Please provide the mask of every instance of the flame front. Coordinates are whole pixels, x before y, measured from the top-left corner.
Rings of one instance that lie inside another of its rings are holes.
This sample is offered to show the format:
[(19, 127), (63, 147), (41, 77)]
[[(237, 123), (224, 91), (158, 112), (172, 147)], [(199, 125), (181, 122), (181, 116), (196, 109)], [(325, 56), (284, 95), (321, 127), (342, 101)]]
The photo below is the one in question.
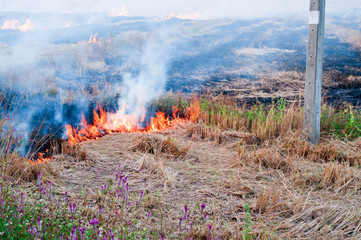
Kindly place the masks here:
[(29, 160), (30, 164), (34, 165), (41, 164), (48, 162), (53, 158), (51, 157), (44, 157), (44, 154), (42, 153), (37, 153), (37, 160), (35, 161)]
[(34, 27), (31, 21), (31, 19), (27, 19), (23, 25), (22, 26), (19, 22), (19, 20), (9, 20), (4, 22), (2, 28), (0, 29), (5, 30), (16, 30), (24, 32), (26, 32), (34, 29)]
[[(100, 44), (104, 41), (102, 40), (104, 39), (98, 38), (98, 33), (94, 33), (96, 34), (91, 34), (89, 38), (89, 40), (85, 41), (81, 41), (77, 43), (79, 44)], [(110, 38), (109, 41), (110, 42), (111, 42)], [(66, 27), (69, 25), (64, 26)], [(70, 28), (70, 25), (69, 26)]]
[(107, 16), (112, 17), (117, 17), (124, 16), (128, 17), (129, 15), (128, 11), (126, 10), (125, 6), (122, 6), (121, 9), (112, 9), (112, 12)]
[(141, 127), (145, 117), (145, 110), (141, 117), (139, 117), (135, 114), (125, 114), (126, 107), (124, 103), (120, 111), (107, 113), (99, 103), (93, 113), (93, 124), (88, 124), (84, 115), (82, 115), (81, 126), (80, 128), (75, 128), (70, 125), (65, 126), (68, 136), (68, 141), (70, 145), (90, 140), (97, 139), (107, 134), (123, 132), (153, 132), (165, 129), (173, 128), (182, 123), (192, 122), (195, 121), (200, 111), (197, 101), (194, 101), (186, 111), (185, 116), (187, 117), (181, 118), (176, 115), (179, 111), (174, 105), (172, 117), (167, 116), (162, 112), (157, 112), (155, 117), (151, 117), (149, 124), (145, 127)]

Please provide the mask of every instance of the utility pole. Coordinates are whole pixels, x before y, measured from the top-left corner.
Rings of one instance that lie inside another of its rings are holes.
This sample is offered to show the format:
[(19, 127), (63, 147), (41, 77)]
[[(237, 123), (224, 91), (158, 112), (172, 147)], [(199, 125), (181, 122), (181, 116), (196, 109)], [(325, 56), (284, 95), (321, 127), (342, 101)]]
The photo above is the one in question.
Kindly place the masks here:
[(306, 73), (305, 94), (303, 129), (310, 141), (314, 144), (318, 144), (320, 139), (320, 129), (321, 107), (322, 78), (323, 64), (324, 33), (325, 17), (325, 0), (310, 0), (309, 27)]

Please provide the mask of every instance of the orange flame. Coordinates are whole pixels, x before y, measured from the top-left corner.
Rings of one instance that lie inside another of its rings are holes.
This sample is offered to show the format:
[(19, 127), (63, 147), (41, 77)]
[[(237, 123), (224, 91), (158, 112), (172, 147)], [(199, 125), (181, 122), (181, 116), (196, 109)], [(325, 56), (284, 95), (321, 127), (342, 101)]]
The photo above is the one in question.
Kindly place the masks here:
[(100, 44), (104, 41), (100, 38), (98, 38), (98, 34), (96, 33), (94, 34), (93, 34), (90, 36), (88, 41), (81, 41), (77, 44)]
[(122, 5), (121, 9), (112, 9), (112, 12), (109, 14), (107, 15), (110, 17), (114, 17), (127, 16), (125, 17), (129, 16), (129, 14), (124, 5), (123, 7)]
[(34, 29), (34, 27), (31, 21), (31, 19), (27, 19), (23, 25), (22, 26), (19, 22), (19, 20), (9, 20), (4, 22), (2, 28), (0, 29), (5, 30), (16, 30), (24, 32), (26, 32)]
[(107, 113), (99, 104), (93, 112), (93, 124), (88, 124), (84, 115), (82, 115), (81, 128), (74, 128), (70, 125), (65, 126), (68, 136), (68, 141), (70, 145), (90, 140), (97, 139), (107, 134), (123, 132), (153, 132), (165, 129), (173, 128), (182, 123), (192, 122), (195, 121), (200, 111), (198, 104), (198, 101), (194, 101), (186, 111), (186, 117), (184, 118), (177, 117), (177, 112), (180, 112), (174, 105), (173, 110), (173, 118), (168, 117), (162, 112), (157, 112), (156, 117), (152, 117), (149, 123), (146, 127), (142, 127), (141, 125), (145, 117), (144, 113), (140, 118), (133, 114), (125, 114), (125, 103), (119, 111)]
[(97, 33), (95, 34), (90, 36), (89, 40), (88, 41), (89, 44), (93, 43), (95, 43), (93, 44), (98, 43), (97, 36), (98, 34)]
[(43, 154), (44, 153), (38, 153), (36, 162), (35, 162), (31, 160), (29, 160), (30, 164), (34, 165), (41, 164), (48, 162), (52, 159), (52, 157), (48, 158), (45, 158)]

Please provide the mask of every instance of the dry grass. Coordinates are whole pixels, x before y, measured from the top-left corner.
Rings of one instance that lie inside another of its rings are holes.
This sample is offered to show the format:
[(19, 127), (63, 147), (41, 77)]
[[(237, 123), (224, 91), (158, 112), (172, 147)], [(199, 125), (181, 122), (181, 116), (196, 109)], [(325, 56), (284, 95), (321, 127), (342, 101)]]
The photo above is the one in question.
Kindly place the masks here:
[(61, 144), (61, 153), (69, 155), (76, 159), (77, 159), (80, 161), (85, 161), (87, 157), (87, 154), (83, 147), (79, 144), (75, 145), (68, 144), (68, 142), (66, 141), (62, 141)]
[(337, 189), (344, 188), (348, 185), (354, 180), (358, 180), (355, 172), (353, 168), (350, 167), (346, 164), (333, 163), (329, 163), (325, 169), (323, 173), (321, 183), (321, 187), (326, 188), (324, 187), (329, 187)]
[(261, 213), (267, 213), (276, 212), (280, 210), (282, 208), (283, 204), (280, 198), (280, 193), (278, 192), (262, 192), (257, 198), (256, 203), (254, 209), (256, 211), (260, 214)]
[(167, 157), (172, 157), (177, 159), (181, 159), (185, 157), (188, 153), (188, 151), (191, 145), (189, 143), (188, 145), (183, 147), (183, 148), (178, 145), (175, 139), (170, 136), (164, 139), (163, 137), (157, 137), (151, 134), (143, 136), (141, 136), (137, 143), (130, 148), (133, 151), (137, 151), (145, 153), (148, 153), (156, 155), (161, 154), (165, 155)]
[(199, 123), (195, 124), (193, 124), (188, 126), (187, 128), (189, 137), (195, 139), (193, 138), (205, 139), (216, 142), (217, 143), (221, 143), (224, 141), (224, 137), (220, 128), (218, 127), (209, 126), (205, 124)]
[[(54, 160), (47, 165), (51, 168), (59, 170), (61, 178), (56, 180), (60, 193), (66, 192), (79, 206), (85, 202), (82, 192), (87, 192), (86, 198), (91, 216), (96, 215), (99, 187), (108, 183), (106, 179), (116, 171), (123, 171), (125, 175), (129, 175), (129, 186), (136, 192), (143, 190), (147, 193), (147, 199), (141, 207), (152, 210), (151, 222), (144, 226), (157, 233), (168, 232), (168, 238), (216, 239), (261, 239), (360, 239), (361, 223), (361, 171), (359, 167), (361, 159), (361, 137), (345, 139), (333, 134), (322, 133), (321, 144), (316, 146), (309, 143), (302, 134), (302, 110), (296, 101), (288, 105), (275, 104), (269, 108), (238, 107), (228, 98), (213, 99), (209, 98), (206, 103), (199, 102), (203, 111), (197, 122), (174, 129), (150, 133), (122, 133), (106, 136), (94, 141), (85, 142), (73, 147), (63, 145), (63, 155), (56, 156)], [(189, 211), (195, 214), (191, 220), (200, 224), (188, 231), (179, 232), (179, 218), (184, 215), (184, 205), (189, 206)], [(24, 169), (24, 176), (31, 180), (36, 172), (37, 165), (30, 171), (31, 166), (17, 165), (18, 169)], [(200, 221), (199, 206), (202, 202), (206, 204), (207, 221)], [(145, 216), (134, 212), (135, 218), (144, 220)], [(17, 176), (22, 173), (12, 170), (10, 175)], [(212, 232), (207, 228), (212, 224)]]
[(42, 164), (38, 165), (34, 165), (30, 164), (29, 159), (19, 154), (16, 150), (23, 145), (24, 132), (17, 130), (16, 112), (10, 113), (10, 110), (7, 110), (9, 106), (4, 106), (2, 101), (4, 98), (0, 96), (0, 107), (2, 107), (2, 111), (0, 115), (0, 155), (1, 175), (5, 177), (9, 177), (15, 180), (16, 182), (23, 181), (31, 182), (37, 178), (39, 171), (43, 172), (45, 178), (52, 177), (56, 176), (57, 174), (49, 163)]
[(131, 148), (132, 151), (139, 151), (145, 153), (157, 154), (158, 149), (159, 151), (160, 146), (162, 143), (162, 139), (158, 137), (156, 137), (146, 134), (145, 136), (141, 136), (137, 142)]
[(1, 158), (3, 174), (19, 181), (25, 181), (30, 182), (36, 180), (40, 171), (41, 171), (45, 179), (50, 178), (57, 176), (57, 172), (55, 171), (50, 163), (46, 163), (42, 164), (32, 165), (27, 158), (19, 157), (18, 154), (13, 153)]
[[(358, 156), (359, 139), (350, 142), (328, 138), (319, 146), (309, 145), (300, 132), (292, 130), (273, 139), (257, 140), (253, 133), (231, 130), (224, 130), (219, 127), (205, 127), (203, 123), (195, 123), (182, 128), (150, 134), (137, 133), (129, 134), (124, 133), (106, 136), (98, 140), (82, 143), (83, 150), (87, 152), (87, 158), (83, 161), (68, 162), (67, 157), (57, 157), (51, 164), (61, 171), (63, 189), (71, 196), (82, 201), (78, 193), (82, 189), (88, 189), (89, 194), (87, 200), (90, 207), (97, 198), (95, 187), (104, 184), (104, 175), (93, 178), (100, 167), (103, 173), (111, 172), (121, 162), (122, 170), (129, 176), (131, 188), (153, 193), (145, 206), (152, 209), (152, 226), (147, 226), (159, 232), (161, 227), (176, 238), (180, 235), (178, 224), (185, 203), (192, 209), (197, 204), (206, 203), (206, 213), (212, 223), (212, 234), (208, 229), (208, 223), (201, 224), (187, 232), (182, 233), (184, 237), (196, 239), (212, 238), (229, 239), (239, 238), (246, 239), (245, 235), (247, 212), (244, 204), (250, 205), (248, 235), (258, 239), (356, 239), (359, 235), (359, 225), (361, 218), (356, 209), (361, 208), (360, 201), (361, 172), (357, 166), (348, 161), (352, 158), (343, 158), (342, 162), (337, 161), (337, 155), (343, 148), (348, 150), (341, 153), (345, 156)], [(223, 141), (217, 141), (214, 135), (222, 136)], [(179, 155), (184, 148), (188, 154)], [(72, 171), (68, 173), (67, 163)], [(328, 146), (333, 146), (327, 153)], [(162, 217), (163, 224), (159, 225)]]

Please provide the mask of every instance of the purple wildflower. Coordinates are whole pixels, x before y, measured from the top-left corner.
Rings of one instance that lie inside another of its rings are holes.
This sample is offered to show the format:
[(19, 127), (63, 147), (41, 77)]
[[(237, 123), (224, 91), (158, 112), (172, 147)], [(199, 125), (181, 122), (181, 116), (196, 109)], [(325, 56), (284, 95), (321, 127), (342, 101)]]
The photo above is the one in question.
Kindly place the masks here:
[(41, 185), (40, 192), (41, 194), (45, 192), (47, 188), (46, 185), (43, 189), (42, 186), (42, 182)]
[(99, 205), (99, 213), (98, 211), (99, 215), (101, 215), (102, 211), (102, 207), (103, 206)]
[(162, 234), (162, 240), (166, 239), (165, 238), (164, 234)]
[(109, 227), (109, 234), (112, 240), (114, 239), (114, 236), (111, 229)]
[(84, 240), (85, 238), (85, 232), (86, 228), (84, 227), (82, 228), (78, 228), (79, 232), (80, 230), (81, 236), (81, 240)]
[(17, 217), (19, 218), (17, 219), (19, 219), (23, 211), (21, 210), (20, 210)]
[(179, 218), (179, 227), (181, 231), (181, 226), (183, 218), (181, 218), (183, 217)]
[(209, 233), (211, 233), (212, 225), (209, 225), (209, 229), (208, 227), (209, 230)]
[(205, 203), (201, 204), (201, 213), (202, 215), (205, 208), (205, 204), (203, 204)]
[(148, 220), (149, 219), (151, 214), (150, 210), (148, 210), (147, 219)]
[(92, 220), (88, 223), (91, 225), (95, 225), (99, 224), (99, 220), (95, 218), (95, 219)]
[(141, 201), (143, 197), (143, 189), (140, 194), (140, 198), (139, 199), (136, 203), (137, 206)]
[(127, 182), (126, 187), (126, 191), (124, 197), (124, 203), (126, 207), (128, 204), (129, 190), (129, 186)]
[(69, 202), (69, 206), (71, 214), (74, 214), (75, 212), (75, 202), (73, 205), (70, 203)]
[(39, 215), (37, 223), (37, 225), (40, 232), (42, 227), (41, 224), (42, 226), (42, 222)]
[(89, 224), (93, 226), (94, 232), (96, 229), (96, 225), (100, 224), (98, 219), (94, 219), (90, 221)]
[(120, 186), (122, 184), (122, 180), (123, 176), (121, 176), (119, 177), (119, 181), (118, 185)]
[(76, 238), (76, 226), (73, 226), (73, 228), (71, 232), (70, 239), (71, 240), (75, 240)]

